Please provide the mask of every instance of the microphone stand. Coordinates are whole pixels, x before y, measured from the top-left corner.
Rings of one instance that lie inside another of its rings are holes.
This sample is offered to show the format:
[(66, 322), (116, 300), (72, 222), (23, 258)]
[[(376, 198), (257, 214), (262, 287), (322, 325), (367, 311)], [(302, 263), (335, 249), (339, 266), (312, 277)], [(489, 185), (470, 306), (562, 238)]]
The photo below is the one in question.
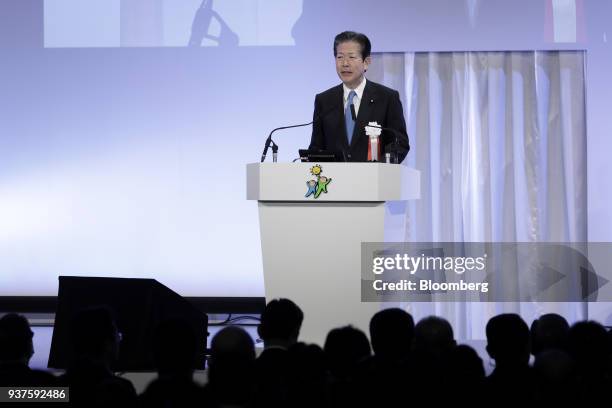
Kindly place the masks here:
[(313, 124), (313, 121), (307, 123), (295, 125), (279, 127), (272, 130), (269, 135), (266, 141), (265, 146), (261, 158), (262, 164), (265, 160), (267, 155), (268, 150), (272, 145), (273, 157), (273, 162), (277, 161), (278, 146), (272, 139), (272, 134), (278, 130), (307, 126)]
[[(273, 157), (273, 162), (277, 161), (278, 146), (272, 139), (272, 134), (279, 130), (301, 127), (308, 126), (313, 124), (317, 121), (322, 119), (335, 110), (338, 107), (334, 106), (333, 107), (316, 116), (313, 120), (307, 123), (300, 124), (288, 126), (284, 126), (273, 129), (266, 140), (264, 149), (261, 158), (262, 164), (265, 160), (267, 155), (268, 150), (272, 145)], [(354, 108), (352, 106), (352, 114), (355, 115)]]

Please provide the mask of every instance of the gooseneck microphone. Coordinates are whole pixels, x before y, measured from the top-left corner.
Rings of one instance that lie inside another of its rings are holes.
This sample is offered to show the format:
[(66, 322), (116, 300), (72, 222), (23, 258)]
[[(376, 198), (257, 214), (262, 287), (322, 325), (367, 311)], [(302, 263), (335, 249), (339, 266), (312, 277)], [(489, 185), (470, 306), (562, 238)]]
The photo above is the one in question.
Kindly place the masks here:
[(353, 103), (351, 103), (350, 106), (350, 110), (352, 118), (352, 119), (355, 123), (357, 120), (356, 112), (355, 111), (355, 107)]
[(272, 140), (272, 134), (279, 130), (308, 126), (313, 124), (317, 121), (322, 119), (339, 107), (333, 106), (322, 113), (318, 115), (311, 121), (307, 123), (278, 127), (272, 130), (266, 140), (261, 159), (262, 164), (265, 160), (270, 146), (272, 146), (273, 154), (273, 161), (276, 162), (278, 149), (278, 145)]
[(272, 139), (272, 134), (277, 131), (280, 130), (301, 127), (308, 126), (314, 123), (314, 119), (313, 121), (307, 123), (287, 126), (279, 127), (272, 130), (266, 140), (265, 146), (261, 158), (261, 162), (264, 162), (270, 145), (272, 145), (273, 153), (273, 161), (276, 162), (276, 157), (278, 150), (278, 145), (276, 145)]

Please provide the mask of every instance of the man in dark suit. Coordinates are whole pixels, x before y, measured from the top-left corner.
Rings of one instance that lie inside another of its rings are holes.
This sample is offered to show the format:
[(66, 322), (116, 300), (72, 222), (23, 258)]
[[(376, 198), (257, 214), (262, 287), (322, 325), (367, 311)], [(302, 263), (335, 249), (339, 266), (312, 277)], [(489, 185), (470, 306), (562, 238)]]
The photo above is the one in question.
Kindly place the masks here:
[[(392, 129), (396, 132), (383, 130), (381, 137), (382, 152), (397, 151), (398, 163), (404, 159), (409, 150), (409, 145), (402, 105), (397, 91), (367, 80), (364, 75), (371, 61), (371, 43), (364, 34), (347, 31), (336, 35), (334, 42), (334, 52), (337, 73), (343, 83), (317, 95), (315, 99), (314, 119), (310, 149), (343, 152), (347, 160), (360, 162), (368, 160), (368, 138), (364, 127), (370, 122), (376, 122), (379, 126)], [(355, 121), (351, 110), (351, 104), (354, 108)]]

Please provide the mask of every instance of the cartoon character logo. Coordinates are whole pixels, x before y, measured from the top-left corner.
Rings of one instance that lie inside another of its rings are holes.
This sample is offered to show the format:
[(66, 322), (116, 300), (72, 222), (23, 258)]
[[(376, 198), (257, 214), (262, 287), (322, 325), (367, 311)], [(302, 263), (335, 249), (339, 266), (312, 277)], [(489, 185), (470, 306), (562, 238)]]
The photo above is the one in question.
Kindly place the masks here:
[(316, 193), (317, 181), (313, 180), (310, 180), (306, 182), (308, 189), (306, 194), (305, 197), (308, 197)]
[(323, 170), (321, 166), (317, 164), (310, 169), (311, 174), (316, 177), (316, 180), (312, 179), (306, 182), (307, 187), (307, 191), (304, 197), (308, 197), (312, 195), (315, 200), (323, 193), (328, 193), (327, 188), (328, 184), (332, 181), (332, 179), (322, 175)]

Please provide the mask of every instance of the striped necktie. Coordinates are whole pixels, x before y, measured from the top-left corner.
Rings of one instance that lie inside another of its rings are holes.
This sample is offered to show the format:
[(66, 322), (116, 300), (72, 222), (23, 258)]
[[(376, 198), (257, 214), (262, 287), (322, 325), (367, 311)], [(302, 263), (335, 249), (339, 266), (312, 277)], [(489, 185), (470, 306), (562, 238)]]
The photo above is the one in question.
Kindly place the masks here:
[(351, 142), (355, 125), (355, 121), (353, 120), (350, 107), (353, 103), (353, 99), (356, 94), (354, 90), (351, 90), (348, 96), (347, 104), (345, 110), (345, 119), (347, 134), (348, 142), (350, 146)]

